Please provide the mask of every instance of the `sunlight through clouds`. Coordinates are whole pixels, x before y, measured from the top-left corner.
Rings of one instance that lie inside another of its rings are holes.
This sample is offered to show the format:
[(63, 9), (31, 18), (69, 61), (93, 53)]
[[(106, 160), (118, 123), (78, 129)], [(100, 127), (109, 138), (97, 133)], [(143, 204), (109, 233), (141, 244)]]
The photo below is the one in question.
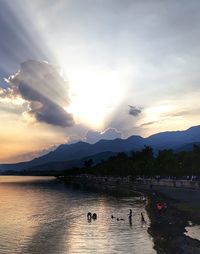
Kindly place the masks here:
[(72, 97), (71, 104), (69, 107), (69, 111), (74, 115), (78, 122), (82, 122), (86, 124), (92, 128), (101, 130), (104, 126), (104, 120), (121, 101), (123, 97), (125, 91), (121, 85), (121, 80), (118, 73), (110, 71), (98, 70), (93, 68), (87, 69), (79, 70), (75, 72), (70, 72), (69, 78)]
[(6, 80), (8, 87), (3, 89), (0, 88), (0, 94), (2, 98), (6, 100), (13, 99), (13, 101), (26, 102), (28, 110), (26, 113), (35, 118), (36, 121), (50, 124), (55, 125), (62, 127), (69, 127), (74, 124), (72, 115), (68, 113), (64, 110), (64, 106), (69, 105), (69, 98), (68, 93), (67, 84), (62, 78), (59, 74), (55, 66), (51, 65), (46, 62), (42, 62), (30, 60), (25, 62), (21, 63), (19, 71), (17, 71), (15, 75), (12, 75)]
[[(120, 132), (124, 138), (134, 134), (146, 136), (159, 131), (180, 129), (184, 129), (199, 123), (199, 96), (200, 92), (199, 79), (200, 40), (199, 26), (200, 18), (198, 1), (170, 1), (153, 1), (106, 0), (99, 1), (83, 0), (18, 0), (12, 1), (2, 0), (0, 4), (0, 30), (1, 34), (0, 47), (1, 60), (0, 65), (0, 111), (5, 125), (0, 138), (4, 135), (7, 126), (15, 128), (12, 118), (22, 125), (33, 125), (39, 134), (42, 127), (41, 137), (45, 133), (44, 129), (51, 132), (55, 139), (49, 144), (45, 138), (45, 150), (58, 139), (66, 142), (74, 137), (84, 141), (88, 130), (102, 132), (107, 129), (113, 128)], [(23, 73), (18, 71), (20, 64), (31, 62), (36, 64), (33, 76), (27, 70)], [(26, 148), (33, 152), (40, 149), (39, 141), (36, 148)], [(34, 137), (34, 132), (30, 127), (29, 136)], [(18, 135), (23, 139), (20, 126)], [(127, 105), (132, 105), (132, 111)], [(12, 136), (14, 144), (16, 139)]]

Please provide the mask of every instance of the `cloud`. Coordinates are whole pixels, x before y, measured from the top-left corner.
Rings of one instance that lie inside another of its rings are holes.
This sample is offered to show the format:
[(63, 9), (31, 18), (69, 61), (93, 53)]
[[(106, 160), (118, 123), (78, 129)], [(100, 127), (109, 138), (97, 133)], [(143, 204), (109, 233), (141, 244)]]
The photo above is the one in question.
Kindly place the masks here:
[(32, 159), (40, 157), (49, 153), (50, 152), (55, 150), (58, 146), (59, 145), (53, 145), (48, 148), (46, 148), (39, 150), (32, 151), (25, 153), (20, 153), (19, 155), (13, 156), (12, 157), (12, 161), (19, 162), (23, 162), (32, 160)]
[[(163, 117), (180, 117), (188, 115), (190, 115), (194, 114), (196, 110), (192, 109), (194, 110), (186, 110), (182, 111), (174, 112), (163, 114)], [(199, 108), (198, 111), (196, 113), (200, 112), (199, 111)]]
[(45, 62), (40, 62), (32, 60), (28, 60), (20, 65), (20, 70), (16, 74), (12, 75), (7, 79), (5, 79), (9, 87), (0, 89), (0, 97), (4, 99), (8, 99), (12, 100), (23, 99), (27, 104), (26, 112), (31, 116), (35, 118), (39, 122), (43, 122), (54, 125), (62, 127), (68, 127), (74, 125), (73, 116), (65, 111), (64, 107), (66, 107), (69, 103), (69, 98), (67, 90), (67, 84), (62, 78), (59, 74), (57, 67), (49, 64)]
[(166, 121), (168, 121), (173, 118), (177, 118), (181, 117), (181, 118), (186, 116), (195, 115), (199, 113), (200, 109), (198, 108), (194, 109), (191, 109), (179, 111), (170, 112), (161, 114), (159, 119), (154, 121), (145, 122), (139, 125), (139, 127), (143, 127), (150, 126), (156, 124), (161, 124)]
[(112, 140), (117, 138), (121, 138), (122, 136), (122, 135), (119, 131), (114, 128), (110, 128), (104, 131), (105, 132), (91, 131), (91, 130), (87, 132), (86, 138), (86, 142), (91, 143), (95, 143), (102, 139), (108, 140)]
[(140, 127), (143, 127), (152, 125), (160, 122), (161, 121), (149, 121), (151, 122), (147, 122), (140, 125)]
[(16, 105), (8, 104), (8, 103), (6, 104), (2, 102), (1, 101), (0, 99), (0, 112), (5, 112), (13, 114), (17, 114), (18, 115), (23, 113), (24, 109), (24, 108), (20, 106), (22, 105)]
[(129, 105), (129, 114), (136, 117), (140, 115), (142, 112), (142, 107), (138, 107)]
[(156, 124), (160, 124), (167, 120), (169, 120), (171, 118), (182, 117), (186, 115), (192, 114), (192, 111), (187, 110), (189, 111), (184, 110), (186, 111), (181, 111), (166, 113), (161, 114), (159, 119), (154, 121), (145, 122), (140, 125), (140, 127), (144, 127), (149, 126)]

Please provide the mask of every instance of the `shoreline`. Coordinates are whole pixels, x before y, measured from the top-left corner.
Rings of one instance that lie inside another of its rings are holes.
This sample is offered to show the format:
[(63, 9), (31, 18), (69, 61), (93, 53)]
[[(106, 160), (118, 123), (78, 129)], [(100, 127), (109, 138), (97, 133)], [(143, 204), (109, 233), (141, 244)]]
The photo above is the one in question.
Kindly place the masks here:
[[(147, 232), (152, 236), (154, 247), (158, 254), (200, 254), (200, 241), (192, 238), (184, 234), (186, 232), (185, 228), (189, 225), (189, 221), (200, 225), (200, 209), (194, 212), (192, 205), (198, 203), (198, 200), (193, 200), (193, 204), (190, 204), (192, 209), (188, 210), (184, 210), (181, 206), (183, 203), (179, 196), (181, 190), (182, 197), (187, 196), (185, 192), (191, 191), (187, 189), (179, 189), (176, 196), (177, 189), (172, 187), (164, 187), (164, 188), (157, 186), (149, 189), (149, 185), (136, 184), (132, 183), (115, 181), (115, 182), (100, 181), (95, 182), (82, 178), (77, 179), (72, 177), (73, 178), (57, 178), (65, 183), (65, 184), (84, 189), (89, 189), (92, 191), (98, 191), (113, 195), (126, 195), (130, 196), (136, 194), (141, 195), (141, 193), (147, 197), (148, 201), (146, 208), (149, 218), (151, 222)], [(161, 215), (158, 214), (156, 210), (156, 202), (162, 202), (167, 204), (167, 210)], [(200, 193), (200, 190), (193, 190), (196, 194), (196, 191)], [(198, 207), (200, 208), (200, 202)]]
[[(154, 243), (154, 249), (160, 254), (169, 254), (173, 253), (182, 254), (193, 254), (200, 253), (200, 241), (193, 239), (188, 236), (184, 234), (186, 232), (185, 228), (189, 225), (189, 221), (192, 221), (196, 223), (200, 224), (200, 220), (192, 217), (194, 216), (190, 213), (177, 208), (177, 201), (173, 199), (158, 191), (150, 191), (142, 188), (138, 188), (148, 197), (148, 203), (146, 207), (147, 212), (151, 222), (151, 224), (148, 230), (149, 234), (152, 236)], [(156, 212), (156, 203), (160, 201), (167, 204), (167, 211), (160, 215)]]

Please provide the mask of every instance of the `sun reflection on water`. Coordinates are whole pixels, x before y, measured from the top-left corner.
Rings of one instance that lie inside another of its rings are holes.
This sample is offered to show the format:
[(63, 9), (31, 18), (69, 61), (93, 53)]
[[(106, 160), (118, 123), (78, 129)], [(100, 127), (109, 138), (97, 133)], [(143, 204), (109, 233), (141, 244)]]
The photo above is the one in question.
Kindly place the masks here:
[[(145, 217), (148, 218), (144, 208), (145, 204), (136, 202), (135, 198), (123, 198), (117, 199), (113, 197), (97, 194), (68, 189), (62, 184), (51, 178), (29, 177), (14, 177), (0, 177), (0, 214), (1, 218), (0, 225), (0, 254), (13, 253), (34, 254), (38, 253), (42, 254), (79, 253), (114, 253), (118, 254), (123, 253), (138, 253), (147, 254), (154, 253), (152, 240), (147, 232), (147, 226), (142, 226), (140, 219), (140, 211), (144, 212)], [(88, 221), (86, 216), (88, 212), (97, 213), (97, 220)], [(130, 207), (133, 211), (133, 216), (132, 227), (129, 225), (128, 214)], [(111, 219), (112, 214), (116, 217), (123, 218), (124, 220)]]

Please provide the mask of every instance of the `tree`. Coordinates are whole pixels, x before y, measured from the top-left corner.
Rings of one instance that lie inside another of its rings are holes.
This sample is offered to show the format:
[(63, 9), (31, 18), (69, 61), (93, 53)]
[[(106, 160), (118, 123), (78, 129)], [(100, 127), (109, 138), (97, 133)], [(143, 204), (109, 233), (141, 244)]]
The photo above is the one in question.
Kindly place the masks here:
[(90, 168), (92, 166), (93, 162), (93, 160), (91, 159), (87, 159), (89, 160), (85, 160), (84, 163), (84, 167), (86, 168)]

